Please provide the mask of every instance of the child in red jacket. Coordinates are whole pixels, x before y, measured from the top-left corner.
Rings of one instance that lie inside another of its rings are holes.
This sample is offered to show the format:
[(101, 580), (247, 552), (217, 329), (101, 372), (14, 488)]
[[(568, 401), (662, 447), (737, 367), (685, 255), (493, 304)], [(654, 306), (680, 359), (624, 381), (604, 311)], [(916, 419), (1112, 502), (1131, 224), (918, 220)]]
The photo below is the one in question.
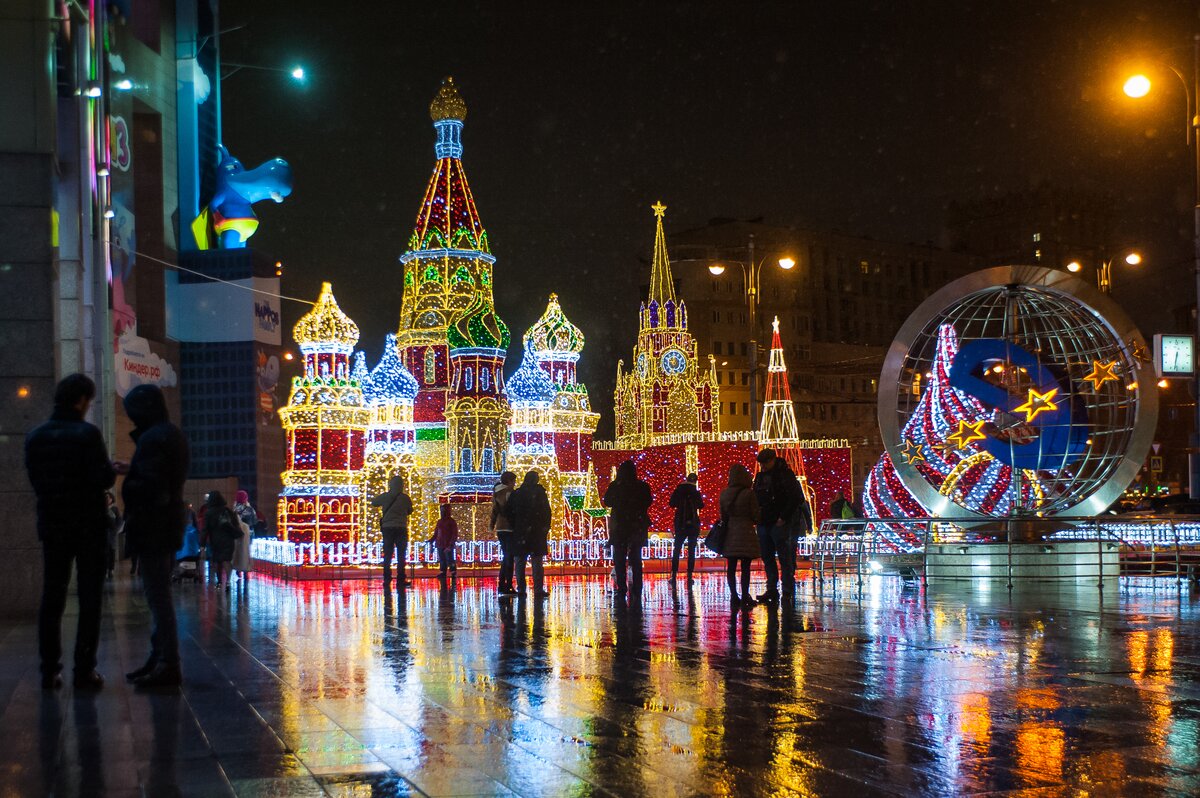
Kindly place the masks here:
[(441, 515), (436, 525), (434, 533), (427, 542), (434, 544), (437, 551), (440, 564), (439, 580), (445, 581), (448, 568), (452, 576), (456, 579), (455, 547), (458, 539), (458, 527), (456, 521), (451, 517), (449, 504), (442, 504), (441, 509)]

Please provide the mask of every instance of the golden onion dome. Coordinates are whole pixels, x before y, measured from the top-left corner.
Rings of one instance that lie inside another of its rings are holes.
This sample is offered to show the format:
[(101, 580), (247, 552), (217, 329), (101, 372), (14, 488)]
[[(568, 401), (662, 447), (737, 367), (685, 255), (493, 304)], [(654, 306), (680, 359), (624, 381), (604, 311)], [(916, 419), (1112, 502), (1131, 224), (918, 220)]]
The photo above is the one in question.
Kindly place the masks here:
[(557, 294), (551, 292), (546, 310), (535, 324), (529, 328), (524, 337), (524, 342), (538, 357), (550, 357), (556, 354), (561, 355), (579, 354), (584, 346), (584, 337), (580, 329), (567, 319), (561, 308)]
[(335, 299), (329, 282), (323, 282), (320, 295), (313, 308), (298, 321), (293, 329), (293, 338), (300, 347), (327, 344), (335, 344), (348, 350), (356, 344), (360, 336), (358, 326), (342, 312)]
[(437, 94), (431, 103), (430, 108), (431, 119), (436, 122), (446, 119), (452, 119), (464, 122), (467, 111), (465, 103), (459, 94), (452, 77), (448, 76), (444, 80)]

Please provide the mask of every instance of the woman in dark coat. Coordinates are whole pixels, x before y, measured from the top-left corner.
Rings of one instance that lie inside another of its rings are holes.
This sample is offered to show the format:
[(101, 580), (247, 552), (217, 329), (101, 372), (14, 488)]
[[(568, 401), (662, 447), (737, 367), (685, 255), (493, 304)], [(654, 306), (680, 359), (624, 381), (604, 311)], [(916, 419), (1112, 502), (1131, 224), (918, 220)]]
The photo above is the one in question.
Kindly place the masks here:
[(539, 599), (547, 598), (550, 594), (544, 588), (543, 558), (548, 554), (548, 537), (552, 521), (552, 514), (546, 490), (539, 482), (538, 472), (530, 469), (525, 476), (521, 484), (508, 498), (505, 508), (513, 526), (514, 556), (514, 567), (517, 592), (523, 594), (525, 587), (525, 566), (527, 558), (531, 559), (534, 596)]
[(204, 527), (204, 543), (209, 549), (210, 561), (217, 568), (219, 584), (229, 590), (229, 578), (230, 564), (234, 556), (237, 541), (243, 534), (236, 514), (228, 506), (222, 494), (218, 491), (212, 491), (207, 498)]
[[(722, 517), (726, 524), (726, 535), (723, 554), (727, 559), (727, 578), (732, 604), (741, 604), (748, 607), (755, 603), (750, 593), (750, 573), (752, 561), (760, 556), (761, 550), (759, 545), (756, 526), (760, 513), (751, 475), (744, 465), (734, 463), (730, 468), (728, 486), (721, 492), (720, 505)], [(737, 569), (741, 564), (741, 597), (738, 596)]]
[[(627, 459), (618, 466), (616, 476), (605, 492), (602, 504), (612, 509), (609, 521), (609, 538), (612, 546), (617, 595), (622, 598), (630, 586), (635, 595), (640, 593), (642, 586), (642, 571), (641, 548), (646, 545), (650, 523), (648, 512), (653, 502), (651, 487), (647, 483), (638, 478), (635, 462)], [(627, 584), (626, 563), (632, 571), (632, 585)]]

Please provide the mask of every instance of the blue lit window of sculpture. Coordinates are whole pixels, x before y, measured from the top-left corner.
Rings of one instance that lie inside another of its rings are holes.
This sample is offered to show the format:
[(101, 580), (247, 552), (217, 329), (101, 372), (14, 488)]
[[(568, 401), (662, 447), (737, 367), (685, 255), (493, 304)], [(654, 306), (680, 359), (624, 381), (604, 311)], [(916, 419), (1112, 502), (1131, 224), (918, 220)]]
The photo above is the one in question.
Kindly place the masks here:
[(424, 361), (423, 378), (425, 383), (430, 385), (434, 383), (436, 378), (436, 358), (433, 349), (426, 349), (424, 356)]
[(460, 456), (460, 465), (459, 470), (462, 472), (468, 472), (472, 470), (472, 449), (464, 447), (461, 451)]
[(480, 375), (480, 388), (488, 391), (490, 382), (490, 371), (487, 369), (482, 369)]
[(465, 390), (471, 390), (473, 387), (473, 371), (471, 367), (464, 368), (463, 377), (463, 386)]
[(481, 464), (481, 471), (484, 472), (489, 473), (494, 471), (494, 453), (492, 448), (488, 447), (483, 450)]

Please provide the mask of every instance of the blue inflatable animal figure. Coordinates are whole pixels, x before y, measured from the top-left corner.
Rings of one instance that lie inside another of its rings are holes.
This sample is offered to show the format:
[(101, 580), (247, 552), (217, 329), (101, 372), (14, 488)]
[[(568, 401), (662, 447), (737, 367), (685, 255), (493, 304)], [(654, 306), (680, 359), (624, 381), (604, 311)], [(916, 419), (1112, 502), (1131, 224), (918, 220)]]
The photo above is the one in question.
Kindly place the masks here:
[(211, 200), (191, 225), (198, 249), (204, 250), (218, 247), (224, 249), (245, 248), (247, 240), (257, 231), (258, 223), (252, 204), (268, 198), (280, 203), (292, 192), (292, 168), (285, 160), (278, 158), (270, 160), (249, 171), (222, 145), (218, 145), (219, 155), (215, 190)]

